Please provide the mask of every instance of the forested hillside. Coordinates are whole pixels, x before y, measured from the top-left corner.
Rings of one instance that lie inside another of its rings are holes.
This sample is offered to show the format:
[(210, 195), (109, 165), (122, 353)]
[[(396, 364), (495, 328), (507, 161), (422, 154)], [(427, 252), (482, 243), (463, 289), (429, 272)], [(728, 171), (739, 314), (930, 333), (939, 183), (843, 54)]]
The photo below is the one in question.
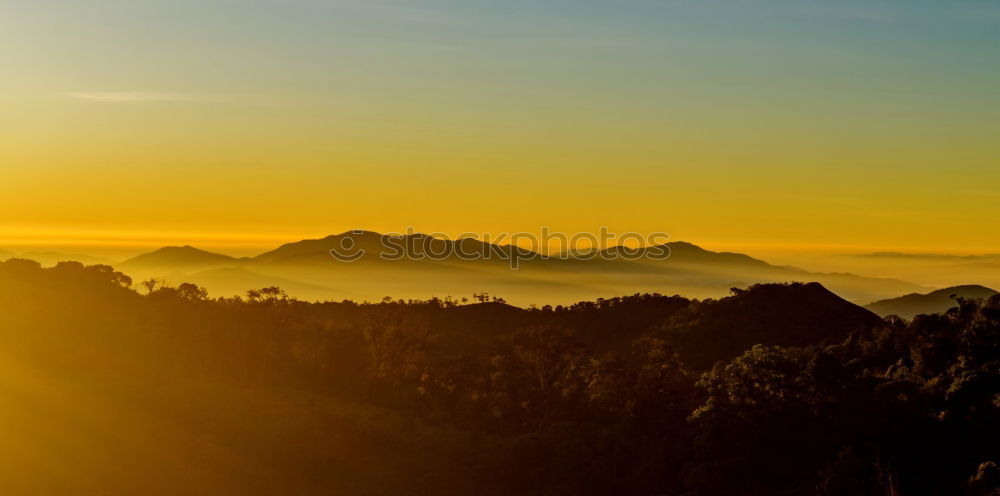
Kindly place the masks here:
[(289, 298), (280, 288), (253, 289), (240, 298), (214, 298), (192, 283), (166, 288), (153, 281), (139, 283), (109, 267), (62, 263), (50, 269), (18, 258), (0, 264), (0, 415), (8, 433), (0, 443), (0, 490), (7, 494), (385, 494), (884, 495), (997, 494), (1000, 469), (1000, 296), (984, 301), (963, 300), (945, 314), (918, 316), (911, 321), (883, 320), (814, 284), (758, 285), (715, 301), (647, 294), (560, 306), (521, 309), (489, 295), (412, 301), (306, 303)]

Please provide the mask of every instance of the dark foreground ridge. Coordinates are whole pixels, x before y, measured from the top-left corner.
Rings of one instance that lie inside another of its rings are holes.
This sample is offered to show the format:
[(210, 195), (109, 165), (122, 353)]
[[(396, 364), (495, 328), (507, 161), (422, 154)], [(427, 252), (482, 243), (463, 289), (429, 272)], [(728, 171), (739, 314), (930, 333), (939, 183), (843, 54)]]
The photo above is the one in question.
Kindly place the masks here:
[(277, 288), (254, 289), (241, 298), (212, 298), (197, 285), (151, 286), (138, 293), (129, 277), (109, 267), (66, 263), (47, 269), (27, 260), (0, 262), (0, 387), (7, 438), (0, 445), (0, 458), (12, 469), (0, 471), (0, 490), (5, 494), (197, 494), (686, 495), (986, 495), (998, 489), (1000, 450), (1000, 297), (963, 303), (944, 314), (917, 316), (912, 322), (884, 320), (814, 284), (760, 284), (711, 301), (647, 293), (554, 307), (518, 308), (483, 293), (469, 299), (387, 300), (377, 303), (296, 301)]

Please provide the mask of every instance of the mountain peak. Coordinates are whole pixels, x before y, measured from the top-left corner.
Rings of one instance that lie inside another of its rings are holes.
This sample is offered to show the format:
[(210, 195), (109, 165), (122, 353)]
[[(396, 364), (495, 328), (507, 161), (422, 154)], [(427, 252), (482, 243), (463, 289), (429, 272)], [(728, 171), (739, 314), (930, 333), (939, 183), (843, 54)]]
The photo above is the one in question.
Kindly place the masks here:
[[(359, 229), (355, 229), (342, 232), (343, 233), (329, 235), (321, 239), (327, 240), (345, 238), (381, 238), (384, 234), (374, 231)], [(307, 239), (302, 241), (308, 241)]]
[(923, 294), (919, 293), (908, 294), (900, 297), (881, 300), (870, 303), (866, 308), (882, 316), (893, 315), (909, 319), (920, 314), (942, 313), (958, 304), (952, 296), (969, 299), (987, 299), (999, 293), (995, 290), (981, 285), (960, 285), (940, 289)]
[(940, 289), (927, 294), (930, 295), (943, 295), (945, 294), (949, 296), (953, 295), (965, 297), (964, 295), (968, 295), (973, 298), (977, 294), (992, 296), (998, 292), (996, 290), (981, 285), (973, 284), (969, 284), (967, 285), (959, 285)]
[(144, 254), (139, 255), (123, 262), (121, 266), (165, 266), (190, 268), (212, 266), (237, 262), (239, 259), (225, 255), (211, 252), (188, 245), (181, 246), (166, 246)]
[[(787, 346), (803, 346), (807, 344), (842, 340), (851, 331), (869, 329), (881, 324), (882, 320), (876, 315), (841, 298), (819, 283), (757, 284), (741, 290), (734, 290), (732, 295), (724, 298), (697, 301), (684, 311), (671, 317), (664, 326), (664, 336), (687, 360), (687, 364), (697, 369), (707, 369), (718, 360), (729, 360), (756, 344)], [(738, 326), (739, 332), (733, 333), (734, 325)]]

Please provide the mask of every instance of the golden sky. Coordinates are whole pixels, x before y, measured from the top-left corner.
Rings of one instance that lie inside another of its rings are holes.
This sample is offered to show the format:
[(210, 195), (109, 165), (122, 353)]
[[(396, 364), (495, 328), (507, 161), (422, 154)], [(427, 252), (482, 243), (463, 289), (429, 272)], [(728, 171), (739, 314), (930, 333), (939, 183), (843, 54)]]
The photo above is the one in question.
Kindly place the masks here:
[(191, 244), (247, 250), (359, 228), (396, 232), (409, 226), (431, 233), (538, 231), (542, 225), (560, 231), (668, 232), (674, 238), (725, 249), (864, 251), (887, 249), (968, 253), (1000, 251), (1000, 57), (1000, 6), (978, 1), (791, 2), (636, 2), (615, 6), (597, 1), (499, 2), (283, 1), (105, 0), (52, 3), (14, 0), (0, 7), (0, 247)]

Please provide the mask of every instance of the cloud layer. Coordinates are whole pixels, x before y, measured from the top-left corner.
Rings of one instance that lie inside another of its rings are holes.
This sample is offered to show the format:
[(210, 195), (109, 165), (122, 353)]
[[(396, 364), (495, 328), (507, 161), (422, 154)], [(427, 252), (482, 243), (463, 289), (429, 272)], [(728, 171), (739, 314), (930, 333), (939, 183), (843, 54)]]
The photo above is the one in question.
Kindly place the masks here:
[(210, 101), (210, 99), (194, 95), (173, 93), (153, 92), (73, 92), (64, 94), (64, 96), (73, 99), (93, 102), (108, 103), (145, 103), (168, 102), (201, 102)]

